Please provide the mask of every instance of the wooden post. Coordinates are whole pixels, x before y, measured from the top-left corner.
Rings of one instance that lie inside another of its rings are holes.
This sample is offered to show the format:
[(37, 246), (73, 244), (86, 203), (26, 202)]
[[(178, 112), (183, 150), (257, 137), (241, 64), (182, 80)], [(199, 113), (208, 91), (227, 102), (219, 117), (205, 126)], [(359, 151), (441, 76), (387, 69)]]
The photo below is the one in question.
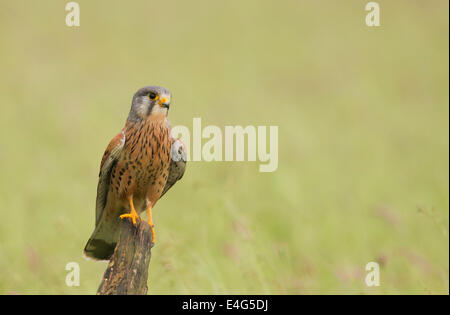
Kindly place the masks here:
[(123, 220), (120, 226), (121, 230), (119, 240), (104, 275), (101, 283), (97, 292), (98, 295), (145, 295), (147, 292), (147, 286), (148, 272), (151, 254), (152, 240), (152, 236), (149, 225), (140, 219), (134, 227), (130, 219)]

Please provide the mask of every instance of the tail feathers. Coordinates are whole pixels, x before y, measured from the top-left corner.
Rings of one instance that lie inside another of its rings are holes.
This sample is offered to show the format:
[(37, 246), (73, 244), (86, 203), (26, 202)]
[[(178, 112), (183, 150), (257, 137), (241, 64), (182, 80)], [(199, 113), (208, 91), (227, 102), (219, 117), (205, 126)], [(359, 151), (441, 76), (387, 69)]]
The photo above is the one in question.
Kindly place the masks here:
[(83, 253), (85, 257), (85, 258), (89, 259), (100, 260), (110, 260), (111, 257), (114, 251), (116, 244), (117, 243), (108, 243), (100, 239), (91, 238), (86, 245), (84, 250)]
[(113, 253), (117, 243), (117, 229), (112, 226), (104, 224), (104, 222), (100, 222), (100, 223), (95, 229), (87, 243), (84, 249), (83, 253), (85, 257), (89, 259), (100, 260), (109, 260)]

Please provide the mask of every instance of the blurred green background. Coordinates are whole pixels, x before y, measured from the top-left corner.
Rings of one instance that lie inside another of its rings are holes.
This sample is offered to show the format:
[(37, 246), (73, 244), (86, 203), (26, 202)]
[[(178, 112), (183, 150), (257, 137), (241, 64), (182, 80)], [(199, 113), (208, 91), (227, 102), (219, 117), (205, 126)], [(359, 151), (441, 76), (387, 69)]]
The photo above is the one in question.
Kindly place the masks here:
[[(381, 28), (365, 26), (365, 1), (127, 1), (80, 1), (81, 27), (70, 28), (65, 25), (65, 1), (0, 0), (0, 217), (0, 294), (94, 294), (107, 264), (83, 260), (81, 252), (94, 227), (95, 199), (99, 162), (109, 140), (123, 128), (134, 91), (145, 85), (162, 85), (172, 91), (171, 124), (191, 126), (193, 117), (201, 117), (203, 125), (279, 125), (279, 169), (273, 173), (258, 173), (258, 163), (191, 162), (184, 177), (156, 206), (154, 212), (158, 241), (152, 252), (149, 282), (149, 294), (309, 294), (318, 293), (369, 294), (374, 293), (449, 294), (449, 142), (448, 1), (378, 1), (381, 8)], [(380, 287), (365, 286), (365, 265), (372, 260), (381, 263)], [(81, 281), (79, 288), (65, 285), (67, 262), (80, 263)]]

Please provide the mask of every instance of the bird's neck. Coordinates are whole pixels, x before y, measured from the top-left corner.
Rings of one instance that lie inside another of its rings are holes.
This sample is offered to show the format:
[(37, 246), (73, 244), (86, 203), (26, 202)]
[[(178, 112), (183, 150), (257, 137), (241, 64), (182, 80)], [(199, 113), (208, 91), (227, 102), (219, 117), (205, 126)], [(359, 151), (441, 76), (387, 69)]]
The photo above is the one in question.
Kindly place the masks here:
[(152, 125), (156, 126), (159, 125), (163, 125), (169, 128), (170, 128), (170, 125), (166, 114), (162, 114), (156, 113), (157, 114), (152, 114), (143, 119), (136, 120), (132, 120), (128, 119), (126, 123), (125, 128), (127, 129), (131, 127), (135, 127), (139, 125), (143, 126), (146, 125)]

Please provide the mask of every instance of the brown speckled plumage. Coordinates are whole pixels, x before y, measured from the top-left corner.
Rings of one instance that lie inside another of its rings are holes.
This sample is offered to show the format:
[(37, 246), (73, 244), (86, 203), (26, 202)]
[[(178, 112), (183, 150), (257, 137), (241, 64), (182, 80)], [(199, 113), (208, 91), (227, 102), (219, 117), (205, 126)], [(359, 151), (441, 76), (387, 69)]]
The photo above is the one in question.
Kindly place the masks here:
[[(139, 90), (134, 96), (131, 110), (125, 126), (121, 132), (110, 142), (102, 158), (97, 193), (96, 218), (96, 228), (85, 248), (84, 252), (86, 256), (97, 259), (108, 259), (113, 252), (118, 236), (119, 215), (129, 213), (133, 203), (138, 214), (147, 208), (151, 210), (161, 196), (178, 180), (183, 176), (186, 162), (185, 149), (180, 141), (171, 137), (170, 130), (170, 125), (167, 119), (167, 112), (170, 100), (170, 93), (162, 87), (147, 87)], [(156, 95), (153, 101), (152, 95)]]
[(126, 140), (120, 158), (111, 171), (111, 176), (110, 193), (115, 194), (117, 199), (128, 205), (128, 196), (133, 195), (136, 201), (148, 199), (153, 206), (159, 198), (165, 185), (167, 180), (170, 162), (170, 149), (172, 142), (170, 138), (170, 130), (166, 125), (164, 120), (155, 120), (150, 119), (138, 125), (134, 123), (127, 123), (124, 132)]

